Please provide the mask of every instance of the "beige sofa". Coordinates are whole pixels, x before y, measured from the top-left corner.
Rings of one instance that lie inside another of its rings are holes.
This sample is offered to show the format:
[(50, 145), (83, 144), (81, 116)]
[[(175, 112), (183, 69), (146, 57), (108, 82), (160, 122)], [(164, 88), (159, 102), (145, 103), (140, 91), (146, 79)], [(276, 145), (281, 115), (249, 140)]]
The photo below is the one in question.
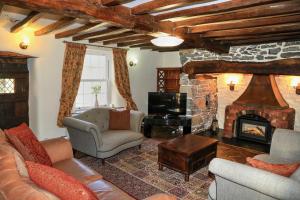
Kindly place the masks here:
[[(28, 175), (22, 156), (8, 143), (4, 134), (0, 132), (0, 200), (57, 200), (58, 198), (52, 194), (40, 188), (31, 181)], [(132, 200), (134, 199), (127, 194), (110, 183), (102, 179), (102, 176), (79, 161), (73, 158), (73, 154), (71, 145), (69, 141), (63, 138), (59, 138), (42, 142), (43, 145), (48, 153), (55, 168), (59, 169), (72, 176), (84, 183), (94, 191), (100, 200)]]
[(73, 148), (88, 155), (103, 159), (110, 157), (118, 153), (123, 150), (133, 147), (141, 145), (144, 139), (144, 137), (141, 131), (141, 127), (142, 121), (144, 117), (144, 113), (137, 111), (130, 111), (130, 130), (109, 130), (109, 114), (110, 108), (104, 107), (97, 108), (91, 109), (80, 114), (72, 117), (66, 117), (63, 122), (64, 126), (67, 128)]

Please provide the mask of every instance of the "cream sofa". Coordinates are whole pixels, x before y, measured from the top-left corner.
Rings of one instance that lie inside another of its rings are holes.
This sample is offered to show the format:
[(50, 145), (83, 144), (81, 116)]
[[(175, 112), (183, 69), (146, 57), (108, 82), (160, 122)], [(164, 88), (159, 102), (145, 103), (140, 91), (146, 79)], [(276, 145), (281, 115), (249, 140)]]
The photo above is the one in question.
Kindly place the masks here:
[(130, 130), (109, 130), (109, 112), (110, 108), (103, 107), (101, 108), (95, 108), (84, 112), (78, 115), (71, 117), (66, 117), (63, 122), (64, 126), (67, 128), (73, 148), (79, 151), (98, 158), (104, 159), (114, 155), (125, 149), (141, 145), (144, 139), (144, 137), (141, 131), (141, 126), (144, 115), (142, 112), (136, 111), (130, 111)]
[[(231, 200), (235, 199), (242, 200), (272, 200), (276, 199), (285, 200), (300, 200), (300, 168), (289, 177), (282, 176), (246, 165), (233, 162), (226, 160), (214, 158), (209, 165), (209, 171), (215, 175), (215, 181), (210, 186), (208, 200)], [(255, 157), (257, 159), (272, 163), (291, 163), (300, 162), (300, 133), (291, 130), (283, 129), (276, 129), (273, 135), (271, 146), (270, 154), (262, 154)]]

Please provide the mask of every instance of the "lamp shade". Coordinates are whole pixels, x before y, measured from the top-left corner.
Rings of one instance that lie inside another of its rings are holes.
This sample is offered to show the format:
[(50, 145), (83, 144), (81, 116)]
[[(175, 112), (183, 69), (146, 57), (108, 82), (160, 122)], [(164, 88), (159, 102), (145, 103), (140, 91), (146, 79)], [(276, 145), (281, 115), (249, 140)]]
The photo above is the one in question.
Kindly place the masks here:
[(151, 43), (155, 45), (155, 46), (162, 47), (172, 47), (180, 45), (184, 41), (183, 39), (172, 36), (162, 36), (151, 40)]

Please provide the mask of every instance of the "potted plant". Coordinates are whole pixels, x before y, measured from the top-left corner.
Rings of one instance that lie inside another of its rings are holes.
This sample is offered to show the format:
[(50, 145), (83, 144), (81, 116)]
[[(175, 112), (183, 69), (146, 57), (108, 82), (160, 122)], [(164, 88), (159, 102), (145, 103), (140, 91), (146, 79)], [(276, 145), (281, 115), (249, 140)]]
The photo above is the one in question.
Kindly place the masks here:
[(92, 87), (92, 92), (95, 96), (95, 107), (99, 107), (98, 98), (98, 94), (100, 94), (101, 88), (101, 86), (100, 85), (96, 85)]

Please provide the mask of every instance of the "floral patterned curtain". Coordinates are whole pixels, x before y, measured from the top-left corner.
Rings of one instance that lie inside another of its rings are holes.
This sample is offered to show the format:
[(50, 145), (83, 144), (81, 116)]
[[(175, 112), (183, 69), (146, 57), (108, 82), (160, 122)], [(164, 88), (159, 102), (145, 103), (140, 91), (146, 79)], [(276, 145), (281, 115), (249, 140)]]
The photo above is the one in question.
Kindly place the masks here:
[(81, 44), (67, 43), (66, 45), (64, 61), (63, 69), (62, 74), (62, 89), (60, 101), (60, 107), (58, 115), (57, 124), (59, 127), (63, 127), (63, 120), (66, 116), (70, 116), (73, 105), (75, 101), (80, 83), (86, 50), (86, 46)]
[(130, 110), (137, 110), (137, 107), (134, 101), (133, 101), (130, 89), (129, 74), (126, 59), (127, 54), (127, 50), (114, 48), (113, 51), (114, 62), (115, 74), (115, 80), (118, 90), (122, 97), (126, 100), (126, 104), (127, 104), (126, 108)]

